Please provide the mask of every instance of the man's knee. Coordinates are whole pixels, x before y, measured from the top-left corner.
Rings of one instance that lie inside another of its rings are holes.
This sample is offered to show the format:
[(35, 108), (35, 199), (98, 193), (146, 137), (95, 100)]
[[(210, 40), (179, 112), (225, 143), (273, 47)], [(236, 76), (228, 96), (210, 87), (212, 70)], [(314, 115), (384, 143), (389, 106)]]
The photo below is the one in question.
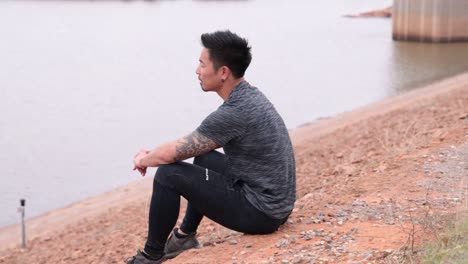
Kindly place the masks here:
[(172, 173), (173, 175), (176, 169), (175, 165), (176, 167), (176, 163), (172, 164), (170, 164), (160, 165), (157, 170), (155, 174), (154, 181), (159, 183), (159, 184), (167, 186), (168, 185), (170, 185), (170, 180), (174, 178), (175, 177), (171, 177)]
[(194, 157), (194, 158), (193, 164), (200, 165), (198, 166), (203, 166), (204, 163), (206, 163), (206, 154), (204, 154)]
[(209, 165), (212, 161), (214, 155), (216, 155), (215, 151), (212, 151), (205, 153), (201, 155), (195, 157), (193, 163), (199, 166), (204, 167), (209, 167), (206, 165)]

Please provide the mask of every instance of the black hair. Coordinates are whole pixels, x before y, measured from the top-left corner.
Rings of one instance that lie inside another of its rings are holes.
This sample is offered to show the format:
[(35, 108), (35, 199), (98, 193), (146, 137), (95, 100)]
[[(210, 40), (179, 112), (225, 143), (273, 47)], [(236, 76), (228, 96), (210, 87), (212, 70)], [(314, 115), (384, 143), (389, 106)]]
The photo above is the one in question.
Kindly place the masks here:
[(224, 31), (218, 31), (211, 33), (206, 33), (201, 35), (201, 41), (203, 46), (207, 49), (216, 70), (223, 66), (227, 66), (231, 71), (234, 77), (237, 78), (243, 77), (252, 59), (252, 56), (250, 51), (251, 47), (249, 45), (247, 40), (228, 30)]

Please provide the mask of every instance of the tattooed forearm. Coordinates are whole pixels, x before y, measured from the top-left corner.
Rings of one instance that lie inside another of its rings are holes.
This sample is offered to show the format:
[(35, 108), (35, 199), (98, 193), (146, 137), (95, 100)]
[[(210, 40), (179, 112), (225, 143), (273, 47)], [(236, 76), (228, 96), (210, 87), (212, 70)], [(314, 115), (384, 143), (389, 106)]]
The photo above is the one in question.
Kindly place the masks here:
[(183, 138), (178, 140), (176, 146), (176, 160), (183, 160), (200, 155), (219, 147), (219, 145), (210, 139), (195, 131), (189, 135)]

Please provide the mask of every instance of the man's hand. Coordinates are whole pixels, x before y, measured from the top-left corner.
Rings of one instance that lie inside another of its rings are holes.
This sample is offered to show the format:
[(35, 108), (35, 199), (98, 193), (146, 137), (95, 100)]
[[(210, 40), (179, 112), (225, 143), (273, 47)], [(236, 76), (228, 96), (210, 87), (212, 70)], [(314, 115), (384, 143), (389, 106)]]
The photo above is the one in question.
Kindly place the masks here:
[(133, 160), (134, 166), (133, 170), (138, 170), (139, 173), (143, 176), (145, 176), (147, 169), (147, 167), (142, 166), (141, 163), (141, 159), (147, 155), (150, 151), (145, 149), (142, 149), (134, 155), (134, 159)]
[(203, 154), (220, 147), (217, 143), (201, 134), (196, 131), (176, 141), (173, 141), (160, 146), (151, 151), (144, 149), (135, 154), (133, 162), (134, 166), (133, 170), (138, 170), (143, 177), (146, 173), (147, 167), (157, 167), (164, 164), (170, 164), (178, 161), (183, 160)]

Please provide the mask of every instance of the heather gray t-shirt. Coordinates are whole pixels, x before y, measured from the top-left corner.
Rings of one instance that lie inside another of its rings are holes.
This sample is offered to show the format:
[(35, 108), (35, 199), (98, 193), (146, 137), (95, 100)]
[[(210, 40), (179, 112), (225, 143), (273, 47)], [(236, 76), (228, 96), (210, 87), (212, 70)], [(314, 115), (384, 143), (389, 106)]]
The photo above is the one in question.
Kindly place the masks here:
[(223, 147), (226, 155), (228, 165), (225, 174), (240, 185), (248, 200), (258, 209), (273, 218), (282, 219), (290, 213), (294, 207), (296, 186), (295, 179), (295, 161), (292, 146), (287, 129), (282, 119), (270, 101), (256, 88), (252, 86), (247, 81), (242, 81), (232, 92), (227, 100), (215, 111), (208, 116), (196, 130)]

